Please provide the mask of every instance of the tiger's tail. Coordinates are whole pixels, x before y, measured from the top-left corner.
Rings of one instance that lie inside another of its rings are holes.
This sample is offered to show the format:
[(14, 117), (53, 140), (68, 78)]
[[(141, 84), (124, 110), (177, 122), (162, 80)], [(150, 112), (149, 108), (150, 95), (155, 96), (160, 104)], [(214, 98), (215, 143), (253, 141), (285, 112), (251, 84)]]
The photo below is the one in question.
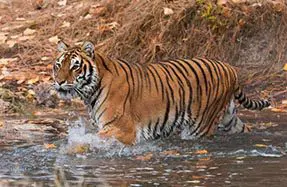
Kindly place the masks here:
[(234, 95), (236, 100), (238, 100), (238, 101), (244, 108), (252, 110), (262, 110), (262, 109), (271, 105), (270, 101), (266, 100), (255, 100), (248, 98), (244, 92), (238, 87), (236, 90)]

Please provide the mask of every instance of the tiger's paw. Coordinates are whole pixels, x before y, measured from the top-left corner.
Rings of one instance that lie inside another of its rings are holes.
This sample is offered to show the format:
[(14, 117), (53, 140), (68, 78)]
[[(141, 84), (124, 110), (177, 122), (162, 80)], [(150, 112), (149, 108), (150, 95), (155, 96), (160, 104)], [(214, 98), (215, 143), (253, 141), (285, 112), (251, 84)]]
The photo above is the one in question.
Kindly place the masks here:
[(102, 128), (102, 130), (101, 128), (97, 134), (99, 137), (104, 139), (113, 137), (114, 135), (113, 129), (109, 126), (106, 126)]

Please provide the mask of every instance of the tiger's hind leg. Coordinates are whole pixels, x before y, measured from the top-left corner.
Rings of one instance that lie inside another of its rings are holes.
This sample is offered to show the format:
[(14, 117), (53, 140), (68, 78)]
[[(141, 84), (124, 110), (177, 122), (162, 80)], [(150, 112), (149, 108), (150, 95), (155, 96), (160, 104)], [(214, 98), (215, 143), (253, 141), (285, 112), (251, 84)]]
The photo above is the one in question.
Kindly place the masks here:
[(221, 134), (228, 134), (241, 133), (250, 132), (251, 130), (252, 129), (242, 122), (236, 114), (236, 108), (235, 104), (233, 100), (231, 100), (223, 116), (221, 121), (218, 126), (218, 132)]

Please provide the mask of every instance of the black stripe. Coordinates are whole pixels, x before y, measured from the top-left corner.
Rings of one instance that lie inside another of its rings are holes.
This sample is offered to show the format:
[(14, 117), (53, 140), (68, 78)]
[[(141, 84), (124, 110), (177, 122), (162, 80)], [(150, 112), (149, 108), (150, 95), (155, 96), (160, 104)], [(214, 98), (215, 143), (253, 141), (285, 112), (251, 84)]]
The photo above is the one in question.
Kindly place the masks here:
[(116, 72), (118, 76), (120, 75), (116, 64), (115, 62), (111, 60), (112, 64), (113, 65)]
[(95, 104), (102, 92), (104, 88), (105, 87), (101, 87), (98, 91), (96, 97), (92, 100), (91, 104), (92, 108), (93, 108)]
[(192, 59), (192, 63), (193, 61), (196, 65), (197, 63), (197, 65), (201, 72), (204, 79), (204, 83), (206, 83), (200, 86), (205, 86), (205, 92), (208, 93), (208, 86), (206, 74), (204, 70), (201, 65), (202, 64), (200, 64), (195, 60), (199, 60), (195, 58), (196, 59)]
[(213, 84), (214, 82), (213, 75), (210, 65), (213, 63), (211, 61), (206, 59), (200, 58), (196, 58), (196, 59), (201, 61), (203, 64), (204, 62), (204, 64), (207, 68), (211, 78)]
[(157, 139), (161, 137), (160, 136), (157, 132), (157, 128), (159, 124), (159, 118), (158, 118), (156, 123), (155, 124), (153, 128), (153, 139)]
[(128, 92), (124, 102), (124, 108), (123, 112), (124, 114), (125, 110), (126, 103), (128, 100), (130, 93), (130, 86), (128, 73), (124, 66), (120, 63), (119, 62), (120, 67), (121, 67), (125, 74), (126, 80), (128, 84)]
[(152, 129), (151, 125), (152, 127), (152, 122), (150, 120), (148, 124), (147, 127), (148, 125), (148, 129), (149, 137), (151, 135), (152, 131), (151, 127)]
[(151, 74), (153, 78), (154, 82), (157, 92), (159, 92), (159, 89), (157, 83), (156, 78), (154, 74), (150, 69), (149, 66), (146, 67), (147, 69)]
[(167, 74), (169, 78), (173, 81), (174, 81), (173, 77), (168, 69), (165, 67), (166, 65), (162, 63), (159, 63), (159, 66), (163, 68)]
[(164, 84), (162, 78), (159, 74), (158, 71), (158, 69), (157, 69), (151, 65), (148, 67), (151, 67), (154, 71), (157, 76), (161, 86), (161, 91), (162, 101), (163, 99), (164, 101), (165, 93), (164, 91), (165, 91), (164, 87), (165, 89)]
[(137, 68), (139, 73), (139, 78), (140, 76), (139, 80), (140, 84), (139, 85), (139, 89), (138, 87), (141, 97), (143, 93), (143, 90), (142, 90), (144, 86), (145, 79), (144, 75), (142, 71), (143, 71), (142, 68), (143, 70), (143, 66), (138, 64), (135, 64)]
[(103, 67), (108, 71), (111, 73), (113, 73), (111, 71), (106, 64), (106, 62), (104, 58), (100, 55), (98, 54), (97, 56), (101, 59)]
[(99, 115), (97, 119), (98, 122), (102, 116), (107, 109), (106, 107)]
[[(168, 90), (170, 91), (173, 104), (175, 103), (174, 93), (173, 89), (170, 84), (169, 81), (170, 77), (169, 79), (168, 72), (169, 73), (164, 67), (165, 66), (159, 66), (160, 68), (164, 68), (163, 72), (165, 73), (166, 77), (166, 82), (168, 86)], [(170, 74), (169, 75), (172, 76)]]
[(160, 130), (162, 133), (165, 128), (166, 124), (166, 123), (168, 120), (170, 109), (170, 104), (169, 97), (167, 96), (169, 96), (167, 92), (166, 91), (167, 95), (166, 93), (167, 97), (167, 104), (165, 113), (163, 122), (160, 128)]
[(117, 117), (114, 117), (113, 119), (104, 124), (103, 123), (103, 128), (108, 125), (112, 123), (117, 120)]
[(171, 127), (168, 132), (165, 133), (165, 137), (167, 137), (173, 132), (175, 127), (177, 126), (176, 122), (179, 116), (179, 111), (178, 113), (177, 105), (174, 107), (176, 107), (175, 110), (175, 115), (174, 120), (171, 125)]
[(147, 81), (146, 86), (150, 89), (148, 89), (150, 94), (151, 90), (151, 82), (150, 77), (146, 69), (146, 66), (145, 66), (142, 68), (144, 73), (145, 79), (146, 80), (147, 78)]
[(133, 74), (132, 69), (129, 63), (128, 63), (121, 59), (119, 59), (120, 61), (121, 62), (125, 64), (128, 68), (130, 73), (130, 76), (128, 77), (131, 77), (132, 85), (133, 86), (132, 90), (134, 90), (135, 86), (135, 82)]
[[(218, 104), (223, 100), (221, 99), (219, 99), (215, 104), (215, 110), (213, 110), (213, 115), (207, 120), (211, 121), (212, 119), (212, 123), (209, 122), (209, 125), (207, 129), (201, 136), (205, 136), (210, 130), (212, 126), (213, 128), (214, 123), (214, 119), (218, 114), (219, 113), (218, 109), (222, 108), (224, 106)], [(196, 136), (200, 133), (202, 132), (198, 132), (197, 131)]]
[[(200, 80), (197, 72), (194, 68), (190, 63), (191, 62), (189, 62), (185, 60), (181, 60), (184, 62), (188, 65), (190, 69), (193, 73), (195, 77), (196, 81), (197, 89), (197, 101), (199, 101), (199, 107), (198, 112), (200, 112), (202, 103), (201, 104), (202, 89), (200, 84)], [(189, 101), (189, 107), (187, 108), (190, 108), (190, 106), (192, 102), (193, 101)], [(197, 119), (199, 113), (198, 113), (195, 118)], [(191, 93), (193, 93), (192, 90)], [(195, 99), (194, 97), (193, 99)]]
[(227, 66), (226, 68), (226, 65), (219, 61), (217, 61), (217, 65), (218, 64), (221, 66), (226, 78), (227, 78), (227, 80), (229, 84), (230, 86), (231, 84), (231, 80), (230, 80), (228, 72), (226, 70)]

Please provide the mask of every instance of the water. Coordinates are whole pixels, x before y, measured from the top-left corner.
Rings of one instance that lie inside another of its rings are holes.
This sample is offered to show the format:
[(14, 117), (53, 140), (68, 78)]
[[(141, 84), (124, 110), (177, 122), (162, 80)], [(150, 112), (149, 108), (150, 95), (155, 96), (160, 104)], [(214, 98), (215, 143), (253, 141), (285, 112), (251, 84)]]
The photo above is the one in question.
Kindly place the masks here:
[[(286, 157), (287, 145), (287, 133), (286, 114), (278, 118), (278, 114), (268, 115), (255, 119), (255, 114), (251, 113), (242, 118), (246, 121), (252, 122), (256, 128), (252, 133), (229, 136), (216, 136), (210, 139), (203, 139), (199, 141), (182, 140), (178, 138), (171, 138), (161, 141), (142, 143), (133, 147), (124, 147), (114, 140), (101, 140), (87, 129), (85, 120), (81, 119), (71, 122), (67, 136), (58, 135), (37, 129), (32, 125), (24, 129), (18, 128), (17, 136), (4, 143), (0, 151), (0, 186), (57, 186), (176, 186), (283, 186), (287, 184), (287, 161)], [(45, 143), (54, 144), (54, 148), (46, 148)]]

